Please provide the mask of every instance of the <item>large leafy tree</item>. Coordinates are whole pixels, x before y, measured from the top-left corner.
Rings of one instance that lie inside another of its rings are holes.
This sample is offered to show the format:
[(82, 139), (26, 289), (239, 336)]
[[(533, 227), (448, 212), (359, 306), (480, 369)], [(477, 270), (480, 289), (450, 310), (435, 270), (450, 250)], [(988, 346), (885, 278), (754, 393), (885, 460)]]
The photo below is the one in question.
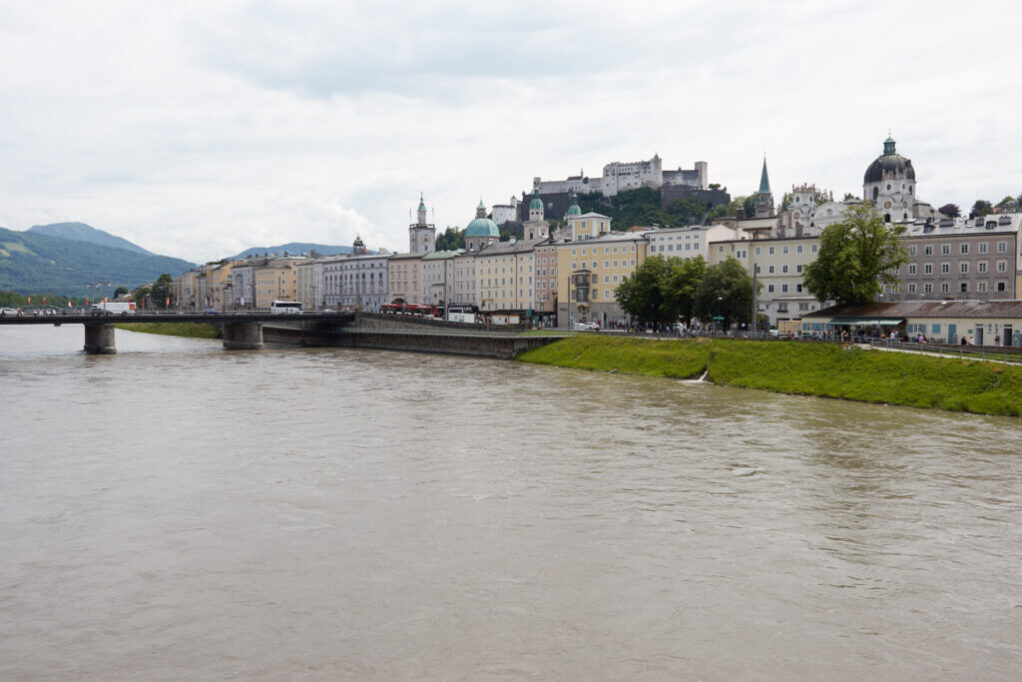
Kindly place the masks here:
[(664, 320), (665, 284), (670, 272), (670, 266), (667, 259), (658, 255), (647, 259), (633, 271), (632, 275), (625, 278), (615, 291), (616, 298), (620, 306), (629, 316), (643, 323), (659, 322)]
[(726, 328), (735, 323), (749, 323), (752, 319), (753, 280), (741, 263), (732, 257), (720, 263), (708, 267), (695, 293), (694, 309), (695, 315), (704, 320), (709, 320), (719, 315), (724, 318), (722, 325)]
[(978, 199), (974, 204), (970, 212), (970, 218), (985, 216), (993, 212), (993, 206), (989, 201)]
[(706, 264), (701, 256), (691, 259), (672, 257), (668, 258), (659, 255), (649, 258), (618, 286), (615, 293), (619, 304), (625, 312), (638, 321), (645, 323), (672, 323), (680, 319), (688, 320), (694, 315), (695, 293), (706, 271)]
[(152, 303), (155, 308), (165, 308), (168, 300), (172, 297), (173, 289), (173, 280), (169, 274), (165, 273), (160, 275), (151, 287), (151, 291)]
[(851, 207), (842, 221), (826, 227), (820, 238), (820, 248), (816, 260), (807, 266), (804, 278), (806, 288), (821, 302), (832, 300), (842, 303), (862, 304), (873, 301), (881, 292), (884, 284), (893, 285), (898, 283), (897, 269), (908, 260), (907, 250), (900, 240), (905, 230), (904, 225), (886, 224), (869, 204)]
[(957, 205), (952, 203), (949, 203), (942, 206), (938, 209), (938, 212), (946, 216), (951, 218), (955, 218), (960, 217), (961, 213), (960, 209)]
[(706, 272), (706, 264), (701, 255), (691, 259), (669, 258), (669, 271), (663, 285), (665, 293), (664, 304), (665, 320), (671, 321), (680, 320), (689, 321), (695, 314), (696, 294)]

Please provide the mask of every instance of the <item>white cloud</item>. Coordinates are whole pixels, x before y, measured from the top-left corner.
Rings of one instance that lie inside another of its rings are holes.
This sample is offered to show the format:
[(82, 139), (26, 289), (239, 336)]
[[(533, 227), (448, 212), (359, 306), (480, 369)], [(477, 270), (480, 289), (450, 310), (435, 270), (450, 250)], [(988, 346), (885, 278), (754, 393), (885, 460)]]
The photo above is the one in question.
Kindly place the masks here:
[(1010, 4), (836, 2), (726, 3), (663, 2), (623, 8), (617, 3), (522, 3), (492, 8), (479, 3), (224, 2), (163, 4), (47, 2), (0, 7), (0, 154), (0, 224), (13, 229), (60, 220), (82, 220), (159, 252), (198, 261), (233, 254), (249, 246), (292, 241), (351, 242), (358, 233), (373, 247), (406, 249), (408, 213), (422, 190), (440, 228), (469, 221), (480, 197), (492, 205), (526, 189), (534, 175), (553, 178), (584, 170), (596, 176), (607, 161), (647, 158), (657, 151), (669, 167), (708, 161), (712, 180), (741, 195), (757, 188), (762, 153), (766, 152), (775, 193), (805, 180), (841, 193), (861, 191), (862, 174), (891, 128), (902, 153), (914, 159), (923, 199), (969, 205), (979, 196), (995, 200), (1022, 191), (1022, 173), (1013, 155), (1022, 145), (1015, 114), (1022, 105), (1017, 73), (1022, 49), (1010, 36), (999, 37), (996, 25), (1017, 25), (1020, 11)]

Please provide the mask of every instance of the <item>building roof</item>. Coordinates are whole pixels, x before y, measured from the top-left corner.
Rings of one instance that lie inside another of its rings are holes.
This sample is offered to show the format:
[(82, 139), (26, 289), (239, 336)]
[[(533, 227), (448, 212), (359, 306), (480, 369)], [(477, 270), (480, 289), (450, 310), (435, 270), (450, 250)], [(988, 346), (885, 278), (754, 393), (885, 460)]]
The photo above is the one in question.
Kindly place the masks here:
[(971, 300), (966, 301), (954, 300), (946, 301), (908, 301), (888, 303), (873, 303), (861, 305), (837, 305), (803, 315), (803, 320), (811, 318), (875, 319), (915, 318), (1022, 318), (1022, 301), (1014, 300), (987, 301)]
[(489, 218), (482, 217), (474, 219), (466, 226), (465, 237), (477, 237), (481, 236), (488, 237), (500, 237), (500, 232), (498, 226)]
[(936, 221), (915, 221), (906, 225), (906, 236), (913, 237), (975, 236), (980, 236), (993, 233), (1018, 233), (1022, 224), (1022, 214), (1011, 214), (989, 215), (977, 218), (959, 218), (955, 219), (947, 218)]
[(884, 144), (884, 153), (873, 161), (868, 167), (864, 176), (864, 184), (882, 181), (884, 173), (904, 173), (907, 179), (915, 181), (915, 173), (910, 160), (896, 153), (894, 140), (889, 137)]
[(423, 260), (439, 260), (450, 259), (464, 252), (461, 248), (456, 250), (438, 251), (430, 252), (423, 256)]
[(521, 240), (498, 242), (489, 245), (485, 248), (476, 253), (477, 257), (500, 255), (506, 255), (532, 251), (536, 245), (546, 240), (542, 239), (534, 240)]
[(769, 182), (766, 161), (764, 157), (763, 165), (761, 173), (761, 177), (760, 186), (758, 192), (760, 194), (771, 194)]

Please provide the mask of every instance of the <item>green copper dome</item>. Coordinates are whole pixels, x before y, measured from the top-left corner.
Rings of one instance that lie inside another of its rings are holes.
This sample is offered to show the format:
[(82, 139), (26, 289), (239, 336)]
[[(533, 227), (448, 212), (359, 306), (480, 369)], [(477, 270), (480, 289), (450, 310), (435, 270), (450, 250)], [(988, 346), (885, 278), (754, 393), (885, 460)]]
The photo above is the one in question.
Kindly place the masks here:
[(534, 196), (530, 204), (530, 210), (543, 210), (544, 206), (543, 202), (539, 195), (538, 186), (534, 191)]
[(573, 195), (571, 203), (567, 211), (566, 215), (570, 216), (575, 215), (581, 215), (581, 210), (577, 202), (577, 198)]
[(465, 237), (495, 237), (499, 238), (500, 234), (498, 227), (491, 219), (483, 217), (473, 219), (466, 228)]

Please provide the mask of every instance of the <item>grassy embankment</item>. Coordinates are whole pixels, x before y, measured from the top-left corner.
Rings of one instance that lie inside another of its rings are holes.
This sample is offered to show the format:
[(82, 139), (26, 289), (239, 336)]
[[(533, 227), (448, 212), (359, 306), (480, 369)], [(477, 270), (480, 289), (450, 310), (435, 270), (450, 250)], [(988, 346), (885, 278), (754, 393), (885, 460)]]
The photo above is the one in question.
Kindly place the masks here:
[(604, 337), (589, 335), (559, 341), (518, 356), (521, 361), (586, 369), (679, 378), (696, 378), (705, 370), (713, 383), (788, 393), (986, 414), (1019, 416), (1022, 412), (1022, 368), (994, 363), (869, 350), (835, 344), (817, 344), (797, 342), (764, 342), (733, 340), (656, 340)]
[(222, 337), (220, 331), (215, 325), (200, 323), (178, 322), (160, 322), (158, 323), (119, 323), (115, 325), (116, 328), (135, 332), (168, 335), (194, 338), (217, 339)]

